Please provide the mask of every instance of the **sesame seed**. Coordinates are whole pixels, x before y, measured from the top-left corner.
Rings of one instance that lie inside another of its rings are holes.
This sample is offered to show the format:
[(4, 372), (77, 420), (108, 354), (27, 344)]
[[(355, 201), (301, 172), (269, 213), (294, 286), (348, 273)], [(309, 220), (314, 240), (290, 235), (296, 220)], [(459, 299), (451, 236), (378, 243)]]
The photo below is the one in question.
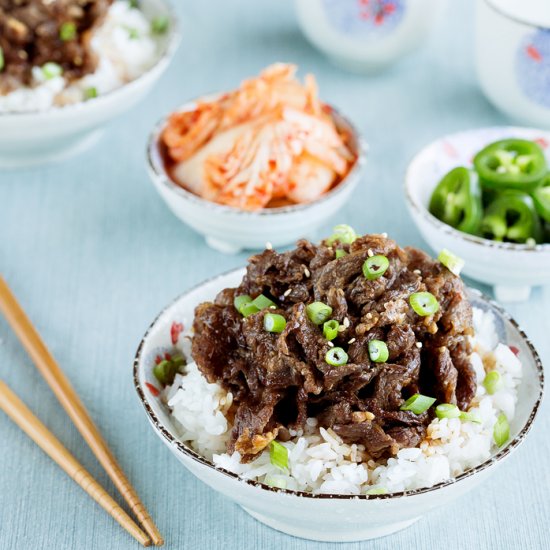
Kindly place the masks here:
[(416, 344), (415, 344), (417, 348), (422, 348), (423, 345), (422, 342), (416, 342)]
[(385, 232), (380, 235), (384, 238), (387, 238), (388, 236), (389, 235)]
[(308, 278), (309, 278), (311, 274), (308, 268), (306, 267), (304, 267), (304, 275)]
[(266, 242), (265, 248), (268, 250), (272, 250), (273, 248), (272, 243), (270, 242)]
[(286, 296), (290, 295), (290, 294), (292, 290), (291, 288), (290, 288), (286, 290), (283, 295), (283, 296), (287, 297)]
[(416, 269), (412, 272), (418, 275), (421, 275), (422, 274), (421, 270), (417, 269)]
[(350, 326), (350, 322), (348, 318), (346, 318), (348, 317), (344, 318), (343, 322), (343, 326), (346, 328), (348, 328)]
[(373, 253), (372, 249), (368, 249), (367, 253), (369, 257), (373, 257), (374, 255), (374, 251)]
[(356, 340), (356, 338), (354, 338), (350, 339), (347, 343), (349, 344), (353, 344)]
[(328, 343), (329, 347), (332, 347), (330, 348), (334, 347), (334, 343), (331, 341), (326, 342)]
[(368, 312), (366, 315), (366, 317), (367, 319), (371, 319), (372, 317), (372, 313)]
[(346, 329), (346, 327), (342, 325), (341, 324), (338, 328), (338, 332), (344, 332)]

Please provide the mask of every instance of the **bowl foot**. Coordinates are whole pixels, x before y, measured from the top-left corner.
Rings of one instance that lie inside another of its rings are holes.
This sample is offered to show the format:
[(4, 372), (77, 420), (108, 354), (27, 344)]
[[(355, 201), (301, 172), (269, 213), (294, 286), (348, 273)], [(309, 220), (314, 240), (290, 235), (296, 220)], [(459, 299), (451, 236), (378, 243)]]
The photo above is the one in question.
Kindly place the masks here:
[(518, 286), (494, 285), (494, 291), (496, 299), (501, 302), (520, 302), (527, 301), (529, 298), (531, 290), (531, 286)]
[(32, 142), (23, 148), (19, 147), (13, 150), (3, 150), (0, 154), (0, 168), (5, 169), (10, 169), (25, 168), (50, 163), (61, 162), (88, 149), (98, 142), (104, 130), (97, 129), (91, 132), (58, 140), (54, 139), (50, 142), (46, 144), (42, 143), (33, 146)]
[(393, 64), (393, 60), (386, 63), (382, 62), (369, 62), (356, 60), (344, 57), (341, 57), (333, 55), (329, 55), (329, 61), (336, 66), (351, 73), (366, 75), (374, 75), (383, 71), (390, 65)]
[(214, 237), (206, 237), (205, 239), (208, 246), (209, 246), (215, 250), (221, 252), (225, 254), (237, 254), (243, 250), (241, 246), (230, 243)]
[(408, 527), (420, 519), (420, 516), (409, 520), (382, 525), (377, 525), (366, 528), (351, 528), (343, 530), (331, 531), (329, 527), (325, 532), (321, 524), (316, 528), (311, 528), (307, 526), (299, 525), (299, 522), (286, 523), (254, 512), (243, 506), (244, 510), (257, 520), (274, 529), (296, 537), (323, 542), (349, 542), (369, 540), (389, 535), (393, 533)]

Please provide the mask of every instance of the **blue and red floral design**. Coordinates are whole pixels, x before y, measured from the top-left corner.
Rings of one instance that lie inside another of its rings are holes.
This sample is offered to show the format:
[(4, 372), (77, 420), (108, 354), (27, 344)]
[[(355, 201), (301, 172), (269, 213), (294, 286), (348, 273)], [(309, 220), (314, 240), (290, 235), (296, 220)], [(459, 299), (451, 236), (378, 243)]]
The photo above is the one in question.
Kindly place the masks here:
[(550, 30), (541, 29), (529, 34), (521, 43), (517, 54), (516, 65), (516, 73), (519, 85), (524, 94), (533, 101), (545, 107), (550, 108)]
[(392, 32), (399, 24), (403, 18), (406, 0), (323, 0), (327, 18), (336, 29), (345, 34), (360, 35), (365, 38), (379, 38)]

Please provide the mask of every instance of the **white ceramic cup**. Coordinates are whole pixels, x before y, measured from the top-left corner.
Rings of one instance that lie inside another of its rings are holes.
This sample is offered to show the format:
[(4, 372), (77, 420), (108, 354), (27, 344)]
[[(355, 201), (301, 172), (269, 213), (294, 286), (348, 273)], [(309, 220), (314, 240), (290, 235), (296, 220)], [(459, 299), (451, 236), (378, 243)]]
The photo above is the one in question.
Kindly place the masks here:
[(441, 5), (441, 0), (297, 0), (296, 6), (299, 23), (305, 35), (311, 43), (323, 52), (339, 66), (355, 72), (368, 72), (377, 70), (395, 61), (416, 48), (425, 39)]
[(140, 7), (148, 18), (152, 18), (159, 15), (167, 15), (171, 22), (168, 33), (162, 39), (162, 51), (156, 64), (141, 76), (119, 88), (91, 100), (48, 110), (16, 113), (0, 113), (0, 168), (11, 168), (26, 167), (44, 163), (61, 161), (86, 149), (95, 143), (101, 136), (103, 126), (109, 121), (127, 111), (144, 98), (167, 67), (179, 43), (179, 32), (177, 26), (177, 20), (166, 0), (141, 0)]
[(550, 128), (550, 3), (546, 0), (478, 0), (476, 22), (476, 60), (479, 82), (488, 99), (498, 108), (518, 122), (539, 127)]

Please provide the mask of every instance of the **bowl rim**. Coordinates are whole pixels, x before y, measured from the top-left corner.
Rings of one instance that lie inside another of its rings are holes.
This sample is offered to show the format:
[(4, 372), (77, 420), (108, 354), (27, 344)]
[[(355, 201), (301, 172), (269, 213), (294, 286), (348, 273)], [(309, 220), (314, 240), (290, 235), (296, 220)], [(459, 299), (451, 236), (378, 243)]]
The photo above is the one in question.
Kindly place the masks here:
[(36, 109), (21, 111), (9, 112), (11, 111), (0, 112), (0, 119), (22, 119), (31, 115), (31, 117), (67, 114), (78, 114), (76, 111), (82, 110), (99, 104), (124, 93), (129, 89), (139, 85), (140, 83), (156, 73), (162, 73), (173, 57), (181, 41), (182, 36), (181, 31), (181, 23), (170, 0), (159, 0), (170, 19), (169, 35), (166, 41), (166, 45), (161, 55), (156, 59), (155, 63), (140, 75), (116, 88), (89, 100), (80, 101), (61, 106), (55, 106), (45, 109)]
[(160, 156), (159, 149), (160, 135), (172, 113), (191, 110), (198, 100), (220, 96), (225, 92), (217, 92), (208, 94), (188, 100), (159, 120), (154, 126), (149, 136), (146, 149), (147, 168), (151, 179), (157, 181), (171, 193), (199, 207), (209, 209), (213, 213), (235, 215), (247, 217), (267, 217), (302, 212), (321, 203), (328, 201), (341, 194), (358, 179), (366, 163), (369, 147), (366, 141), (355, 125), (333, 105), (325, 103), (331, 108), (331, 113), (338, 120), (349, 128), (356, 143), (356, 151), (357, 157), (353, 165), (339, 183), (319, 198), (311, 202), (271, 208), (265, 208), (254, 211), (250, 211), (231, 206), (219, 204), (201, 197), (191, 192), (174, 182), (167, 173), (163, 163), (158, 163), (155, 157)]
[(484, 0), (485, 4), (495, 12), (499, 15), (507, 19), (526, 26), (533, 28), (544, 30), (550, 30), (550, 24), (538, 24), (531, 21), (525, 18), (509, 13), (503, 8), (497, 5), (496, 4), (495, 0)]
[(379, 495), (315, 494), (309, 492), (271, 487), (256, 480), (244, 479), (235, 473), (215, 465), (190, 447), (174, 437), (157, 416), (150, 405), (139, 379), (139, 367), (142, 360), (142, 350), (149, 335), (161, 317), (181, 300), (192, 292), (205, 285), (214, 281), (243, 271), (243, 266), (214, 276), (194, 285), (180, 295), (163, 308), (148, 327), (137, 348), (133, 363), (133, 378), (134, 388), (147, 416), (149, 421), (158, 435), (164, 438), (166, 443), (178, 452), (220, 474), (234, 479), (241, 483), (260, 489), (292, 496), (322, 500), (389, 500), (415, 496), (429, 493), (451, 486), (487, 469), (505, 458), (521, 444), (531, 429), (540, 407), (544, 393), (544, 373), (541, 359), (533, 344), (514, 318), (498, 304), (476, 289), (467, 286), (469, 292), (496, 311), (515, 328), (531, 353), (538, 377), (539, 389), (537, 399), (524, 425), (515, 438), (508, 443), (505, 447), (474, 468), (469, 469), (457, 476), (430, 487)]
[(404, 177), (403, 187), (406, 201), (410, 209), (417, 213), (435, 229), (448, 235), (460, 239), (469, 243), (489, 248), (502, 250), (534, 253), (541, 252), (550, 252), (550, 243), (539, 243), (534, 245), (495, 241), (460, 231), (441, 221), (430, 213), (427, 207), (415, 198), (411, 191), (411, 172), (418, 159), (429, 149), (441, 142), (460, 136), (464, 136), (479, 132), (508, 130), (512, 132), (517, 131), (530, 131), (550, 135), (550, 131), (531, 127), (525, 127), (501, 125), (473, 128), (444, 135), (433, 140), (416, 152), (407, 165)]

